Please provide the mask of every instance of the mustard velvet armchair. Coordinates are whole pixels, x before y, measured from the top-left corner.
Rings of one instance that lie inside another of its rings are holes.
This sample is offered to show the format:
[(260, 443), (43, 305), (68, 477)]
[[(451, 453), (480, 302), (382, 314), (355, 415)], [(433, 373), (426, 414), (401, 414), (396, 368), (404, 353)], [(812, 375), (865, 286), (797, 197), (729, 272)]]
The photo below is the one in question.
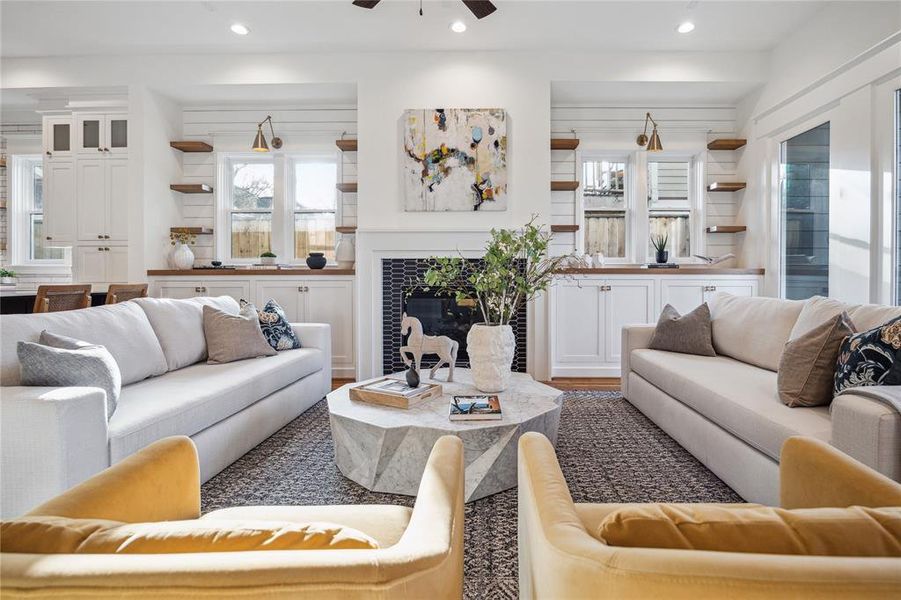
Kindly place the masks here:
[[(360, 530), (381, 542), (377, 550), (294, 550), (165, 554), (0, 554), (0, 597), (7, 598), (225, 598), (261, 598), (274, 599), (308, 597), (348, 600), (368, 598), (461, 598), (463, 575), (463, 451), (460, 439), (448, 435), (436, 441), (425, 469), (414, 508), (372, 505), (304, 507), (242, 507), (215, 511), (201, 518), (315, 521), (329, 521)], [(193, 442), (187, 437), (171, 437), (154, 444), (31, 511), (28, 515), (102, 519), (132, 523), (200, 518), (200, 492), (198, 459)]]
[[(780, 555), (622, 547), (611, 547), (590, 535), (607, 515), (627, 504), (574, 504), (550, 442), (542, 435), (528, 432), (519, 440), (519, 564), (520, 598), (564, 599), (592, 598), (743, 599), (784, 598), (820, 600), (838, 598), (898, 598), (901, 594), (901, 559)], [(854, 505), (874, 507), (901, 506), (901, 485), (823, 443), (809, 438), (790, 438), (783, 447), (780, 467), (782, 508), (848, 507)]]

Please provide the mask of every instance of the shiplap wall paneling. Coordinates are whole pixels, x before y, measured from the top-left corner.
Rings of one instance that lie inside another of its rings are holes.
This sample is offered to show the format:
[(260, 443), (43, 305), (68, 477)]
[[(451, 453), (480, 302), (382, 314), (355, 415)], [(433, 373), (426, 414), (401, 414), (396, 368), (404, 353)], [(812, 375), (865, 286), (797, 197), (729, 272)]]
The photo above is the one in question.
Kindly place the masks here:
[[(581, 225), (576, 216), (578, 201), (578, 194), (581, 194), (581, 188), (574, 191), (551, 191), (551, 225)], [(580, 176), (578, 169), (579, 155), (577, 150), (551, 150), (551, 181), (580, 181)], [(581, 235), (581, 231), (575, 232), (560, 232), (554, 233), (551, 241), (550, 250), (551, 255), (558, 256), (569, 254), (575, 251), (577, 243), (576, 236)], [(572, 132), (567, 132), (567, 136), (559, 136), (564, 137), (570, 136)]]
[[(706, 192), (706, 185), (719, 181), (737, 181), (737, 154), (740, 150), (707, 150), (705, 193), (705, 228), (721, 225), (736, 225), (736, 218), (739, 213), (740, 203), (743, 199), (744, 192)], [(707, 248), (706, 256), (719, 256), (730, 253), (739, 254), (739, 243), (745, 238), (743, 233), (706, 233)], [(735, 137), (735, 133), (731, 131), (708, 135), (708, 141), (721, 137)]]

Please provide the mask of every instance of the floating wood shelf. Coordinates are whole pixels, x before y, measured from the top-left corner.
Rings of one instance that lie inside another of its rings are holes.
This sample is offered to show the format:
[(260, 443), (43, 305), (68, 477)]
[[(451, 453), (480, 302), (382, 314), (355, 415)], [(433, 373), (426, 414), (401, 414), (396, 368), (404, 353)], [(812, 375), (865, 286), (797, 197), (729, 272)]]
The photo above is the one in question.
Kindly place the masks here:
[(0, 167), (6, 167), (7, 165), (7, 161), (6, 157), (2, 157), (1, 159), (0, 157)]
[(571, 138), (553, 138), (550, 140), (551, 144), (551, 150), (574, 150), (579, 147), (580, 140)]
[(581, 226), (573, 224), (574, 225), (551, 225), (550, 229), (552, 233), (556, 233), (577, 232)]
[(358, 190), (358, 185), (356, 181), (351, 183), (339, 183), (335, 186), (340, 192), (347, 193), (356, 193)]
[(707, 190), (710, 192), (735, 192), (743, 189), (747, 186), (745, 182), (715, 182), (708, 185)]
[(213, 147), (208, 143), (201, 141), (170, 141), (170, 147), (184, 152), (195, 153), (208, 153), (213, 151)]
[(736, 150), (746, 145), (747, 141), (746, 139), (734, 138), (723, 138), (710, 141), (707, 145), (708, 150)]
[(198, 235), (213, 235), (213, 229), (208, 227), (170, 227), (170, 233), (180, 233)]
[(356, 226), (337, 226), (335, 229), (337, 233), (346, 234), (352, 234), (356, 232), (357, 228)]
[(579, 185), (579, 181), (551, 181), (551, 191), (573, 191), (578, 189)]
[(213, 193), (213, 189), (211, 186), (204, 184), (171, 184), (170, 189), (174, 191), (189, 194)]
[(340, 140), (336, 140), (336, 146), (343, 152), (353, 152), (357, 151), (358, 147), (358, 139), (342, 139)]
[(707, 227), (706, 230), (707, 233), (738, 233), (747, 231), (747, 226), (734, 225), (722, 225), (718, 226)]

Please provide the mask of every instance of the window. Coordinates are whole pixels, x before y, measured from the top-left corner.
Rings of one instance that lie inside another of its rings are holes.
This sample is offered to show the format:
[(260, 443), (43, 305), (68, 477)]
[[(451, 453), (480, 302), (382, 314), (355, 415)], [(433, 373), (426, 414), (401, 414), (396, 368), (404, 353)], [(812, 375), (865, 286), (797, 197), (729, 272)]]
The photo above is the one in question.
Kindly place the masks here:
[(339, 221), (336, 184), (338, 177), (338, 165), (335, 156), (289, 155), (279, 153), (263, 156), (244, 154), (220, 155), (221, 188), (228, 191), (219, 199), (220, 219), (227, 223), (216, 228), (228, 232), (217, 240), (219, 254), (237, 262), (258, 262), (261, 253), (274, 252), (280, 263), (303, 262), (310, 252), (322, 252), (331, 263), (335, 260), (336, 225)]
[(901, 305), (901, 90), (896, 90), (895, 95), (895, 125), (894, 129), (895, 137), (894, 151), (895, 185), (895, 288), (895, 305)]
[(649, 230), (648, 256), (653, 256), (655, 252), (651, 240), (656, 237), (664, 235), (667, 239), (667, 248), (671, 260), (677, 258), (687, 258), (691, 256), (691, 202), (689, 192), (689, 183), (692, 165), (688, 161), (664, 160), (649, 160), (647, 171), (647, 199)]
[(336, 240), (336, 203), (337, 165), (335, 161), (311, 158), (299, 158), (294, 160), (294, 259), (304, 260), (310, 252), (323, 252), (329, 261), (334, 261)]
[(591, 253), (602, 252), (606, 258), (626, 258), (627, 243), (626, 160), (586, 160), (583, 164), (582, 192), (585, 230), (585, 252)]
[(806, 299), (815, 295), (829, 296), (829, 176), (830, 126), (828, 122), (781, 143), (781, 154), (780, 177), (782, 246), (781, 259), (783, 275), (783, 296), (788, 299)]
[(14, 223), (17, 252), (13, 259), (16, 262), (44, 261), (51, 260), (58, 261), (64, 258), (64, 249), (45, 247), (43, 203), (43, 164), (41, 155), (19, 155), (12, 157), (12, 179), (10, 188), (13, 194), (12, 203), (14, 207)]

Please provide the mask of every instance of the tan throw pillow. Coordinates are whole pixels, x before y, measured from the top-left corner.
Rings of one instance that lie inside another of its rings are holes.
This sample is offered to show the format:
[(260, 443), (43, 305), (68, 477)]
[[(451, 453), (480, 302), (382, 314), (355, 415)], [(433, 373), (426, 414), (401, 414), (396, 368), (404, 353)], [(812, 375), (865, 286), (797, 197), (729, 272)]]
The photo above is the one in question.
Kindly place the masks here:
[(662, 311), (648, 347), (652, 349), (707, 356), (716, 356), (711, 337), (712, 330), (709, 306), (705, 303), (682, 317), (673, 306), (667, 304)]
[(681, 505), (649, 504), (620, 509), (607, 516), (598, 527), (594, 536), (612, 546), (822, 556), (901, 557), (901, 508), (869, 508), (865, 507), (805, 509), (789, 510), (767, 507), (729, 507), (709, 505)]
[(27, 517), (0, 524), (2, 535), (2, 552), (46, 554), (148, 554), (290, 550), (378, 549), (379, 545), (373, 538), (355, 529), (325, 522), (303, 523), (275, 521), (195, 520), (134, 523), (55, 517)]
[(208, 363), (227, 363), (244, 359), (276, 355), (276, 350), (270, 346), (263, 335), (255, 306), (247, 303), (237, 316), (207, 305), (203, 305), (203, 326), (208, 352)]
[(789, 407), (805, 407), (825, 405), (830, 403), (833, 397), (833, 385), (837, 358), (843, 340), (856, 331), (846, 312), (842, 312), (785, 344), (780, 360), (777, 377), (777, 387), (780, 400)]

